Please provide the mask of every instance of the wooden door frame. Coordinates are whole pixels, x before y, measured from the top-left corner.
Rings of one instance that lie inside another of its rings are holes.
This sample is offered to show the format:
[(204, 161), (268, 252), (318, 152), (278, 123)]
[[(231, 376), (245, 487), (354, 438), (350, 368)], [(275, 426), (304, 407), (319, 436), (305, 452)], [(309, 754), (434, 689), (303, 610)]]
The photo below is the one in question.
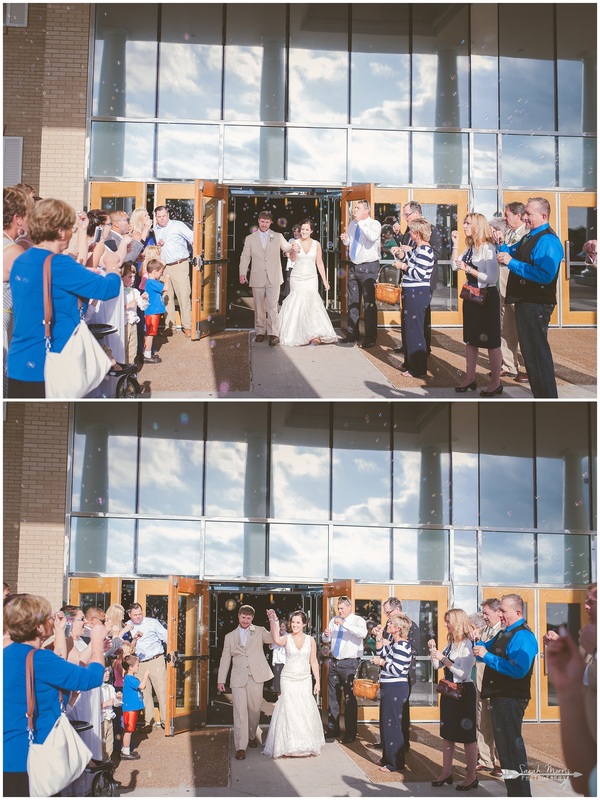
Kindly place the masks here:
[[(482, 590), (482, 604), (486, 599), (493, 598), (501, 599), (504, 595), (516, 593), (522, 597), (527, 606), (527, 613), (526, 622), (533, 632), (538, 642), (540, 641), (538, 634), (539, 630), (538, 617), (539, 606), (538, 601), (538, 590), (534, 588), (506, 587), (489, 587), (485, 586)], [(524, 715), (524, 721), (536, 721), (538, 717), (539, 681), (538, 677), (540, 668), (539, 652), (534, 665), (531, 681), (531, 698)]]
[(111, 596), (111, 604), (116, 603), (120, 603), (121, 593), (121, 579), (117, 577), (71, 577), (69, 580), (69, 603), (80, 609), (79, 598), (80, 594), (104, 593), (109, 592)]
[(570, 301), (570, 286), (567, 271), (567, 263), (568, 251), (566, 245), (568, 234), (568, 209), (573, 207), (588, 208), (592, 207), (597, 208), (597, 195), (592, 192), (575, 192), (563, 193), (559, 192), (557, 196), (558, 200), (560, 225), (557, 231), (565, 251), (565, 260), (559, 271), (561, 290), (561, 302), (560, 317), (562, 325), (587, 325), (594, 326), (597, 322), (597, 312), (571, 311), (569, 307)]
[(560, 706), (550, 706), (549, 702), (545, 655), (545, 646), (542, 641), (546, 631), (546, 623), (547, 619), (546, 604), (554, 602), (561, 603), (579, 603), (581, 610), (581, 623), (585, 622), (585, 599), (588, 592), (584, 589), (579, 590), (573, 589), (538, 589), (539, 617), (539, 632), (540, 652), (539, 656), (540, 662), (540, 720), (560, 720)]
[(90, 209), (97, 208), (102, 208), (101, 201), (102, 197), (118, 198), (135, 196), (134, 208), (141, 207), (146, 207), (147, 191), (147, 184), (143, 182), (127, 181), (115, 181), (111, 182), (91, 181), (88, 189)]
[[(371, 208), (371, 215), (373, 214), (374, 206), (374, 183), (366, 183), (343, 187), (341, 189), (340, 212), (340, 233), (345, 233), (352, 218), (347, 204), (361, 200), (367, 200)], [(347, 292), (348, 278), (348, 271), (346, 267), (340, 270), (340, 285), (339, 289), (341, 301), (341, 314), (345, 316), (348, 312)], [(344, 256), (345, 246), (340, 242), (340, 267), (342, 267), (342, 261), (349, 262), (349, 253)]]

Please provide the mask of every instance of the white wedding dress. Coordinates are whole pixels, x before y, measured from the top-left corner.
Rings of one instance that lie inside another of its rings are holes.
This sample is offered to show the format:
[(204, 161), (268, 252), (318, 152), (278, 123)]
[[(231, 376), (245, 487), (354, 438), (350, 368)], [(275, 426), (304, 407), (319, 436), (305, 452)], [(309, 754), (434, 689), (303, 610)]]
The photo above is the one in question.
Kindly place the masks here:
[(310, 665), (311, 638), (306, 634), (302, 646), (299, 650), (293, 641), (292, 636), (288, 634), (285, 647), (286, 662), (281, 675), (281, 694), (275, 705), (263, 753), (275, 759), (284, 756), (300, 756), (318, 755), (325, 742), (322, 723), (313, 692)]
[(280, 331), (279, 336), (281, 345), (294, 346), (308, 345), (312, 339), (318, 339), (323, 343), (333, 343), (338, 339), (318, 292), (318, 277), (316, 263), (317, 243), (314, 239), (309, 252), (305, 253), (301, 244), (290, 276), (290, 293), (283, 302), (280, 312), (279, 323)]

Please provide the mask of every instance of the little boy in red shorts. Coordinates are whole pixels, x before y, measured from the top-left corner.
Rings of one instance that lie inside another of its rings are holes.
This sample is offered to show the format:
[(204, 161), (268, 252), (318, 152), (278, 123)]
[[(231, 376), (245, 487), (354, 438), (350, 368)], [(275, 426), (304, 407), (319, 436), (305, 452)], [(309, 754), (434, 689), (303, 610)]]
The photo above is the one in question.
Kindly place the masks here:
[(158, 332), (160, 317), (165, 311), (164, 293), (170, 290), (170, 283), (168, 274), (163, 276), (165, 265), (157, 259), (150, 259), (146, 265), (147, 275), (145, 290), (149, 299), (149, 304), (145, 311), (144, 363), (153, 364), (162, 362), (160, 357), (152, 353), (153, 340)]
[(136, 677), (140, 664), (139, 658), (133, 654), (124, 658), (122, 664), (124, 674), (122, 707), (123, 713), (123, 725), (124, 729), (121, 753), (121, 759), (128, 760), (140, 759), (139, 753), (131, 753), (131, 738), (136, 728), (138, 713), (144, 706), (142, 691), (145, 687), (150, 672), (147, 668), (141, 681)]

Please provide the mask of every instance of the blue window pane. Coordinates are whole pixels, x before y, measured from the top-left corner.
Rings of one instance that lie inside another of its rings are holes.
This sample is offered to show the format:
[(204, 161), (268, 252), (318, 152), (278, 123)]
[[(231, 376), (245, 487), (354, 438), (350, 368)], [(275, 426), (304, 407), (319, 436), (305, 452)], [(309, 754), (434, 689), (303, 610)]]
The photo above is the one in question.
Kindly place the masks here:
[(202, 404), (166, 403), (156, 403), (142, 406), (142, 425), (140, 445), (140, 492), (139, 509), (144, 515), (202, 516), (202, 486), (204, 435), (204, 409)]
[(327, 578), (328, 560), (328, 530), (327, 526), (286, 524), (271, 524), (269, 531), (269, 575), (270, 579), (285, 578), (312, 580), (322, 580)]
[(333, 519), (357, 523), (385, 523), (390, 521), (391, 464), (389, 407), (362, 403), (342, 403), (334, 405), (333, 462)]
[(367, 528), (336, 526), (333, 532), (333, 548), (332, 561), (333, 579), (351, 578), (373, 582), (390, 580), (390, 529)]
[(583, 189), (595, 191), (597, 184), (597, 138), (569, 137), (558, 137), (559, 155), (559, 187), (564, 188)]
[(92, 122), (91, 159), (90, 165), (91, 177), (97, 178), (106, 177), (140, 179), (154, 177), (154, 147), (155, 125), (150, 123)]
[(475, 582), (477, 575), (477, 540), (476, 531), (463, 531), (457, 530), (454, 532), (453, 573), (454, 580), (465, 582)]
[[(221, 120), (221, 85), (223, 12), (221, 3), (169, 3), (168, 13), (163, 13), (161, 19), (161, 36), (159, 70), (159, 89), (158, 116), (163, 119), (194, 119)], [(210, 177), (205, 172), (197, 171), (204, 177)]]
[(158, 45), (157, 4), (145, 4), (142, 15), (137, 5), (109, 4), (96, 4), (96, 34), (94, 64), (93, 116), (124, 117), (154, 117), (156, 113), (157, 61)]
[(170, 125), (158, 124), (157, 157), (157, 177), (167, 180), (178, 179), (189, 179), (191, 175), (190, 164), (193, 164), (193, 175), (199, 175), (207, 179), (217, 179), (219, 168), (219, 140), (220, 132), (218, 125)]
[(552, 584), (587, 584), (591, 581), (590, 572), (590, 541), (588, 536), (576, 535), (538, 534), (538, 582)]
[(353, 130), (352, 135), (351, 160), (351, 179), (353, 183), (366, 182), (373, 182), (388, 185), (401, 185), (409, 182), (409, 132)]
[(99, 573), (119, 576), (134, 573), (134, 546), (135, 520), (100, 518), (79, 518), (72, 520), (71, 527), (70, 561), (69, 570), (75, 573)]
[(141, 575), (179, 575), (199, 577), (201, 568), (201, 542), (199, 522), (168, 520), (140, 520), (138, 531), (138, 556), (137, 573)]
[(512, 586), (523, 584), (533, 583), (535, 579), (534, 566), (534, 535), (523, 533), (509, 533), (498, 531), (484, 531), (482, 535), (482, 571), (481, 580), (483, 584), (502, 584)]
[(299, 129), (289, 128), (288, 133), (288, 180), (301, 182), (334, 183), (342, 183), (346, 181), (346, 131), (333, 129)]
[(349, 68), (347, 17), (347, 6), (324, 3), (291, 3), (290, 8), (289, 87), (289, 121), (300, 123), (309, 122), (323, 124), (348, 121), (348, 90)]
[(449, 563), (448, 554), (448, 530), (427, 530), (393, 529), (393, 581), (412, 583), (419, 581), (442, 581), (447, 580)]
[(597, 128), (597, 13), (596, 4), (571, 3), (567, 4), (559, 3), (555, 6), (557, 18), (557, 51), (558, 101), (559, 131), (566, 133), (596, 132)]
[(555, 138), (550, 136), (524, 136), (507, 134), (502, 136), (502, 155), (500, 168), (502, 175), (502, 187), (514, 187), (533, 188), (541, 186), (554, 187), (556, 183), (555, 170), (556, 157), (555, 146)]
[(413, 183), (427, 185), (443, 185), (456, 186), (468, 183), (468, 135), (460, 133), (426, 132), (414, 132), (412, 136), (412, 143)]
[[(496, 186), (498, 182), (497, 171), (498, 164), (497, 147), (497, 136), (494, 134), (474, 134), (473, 141), (473, 182), (478, 186)], [(476, 206), (478, 213), (486, 213), (482, 211)]]
[(266, 573), (266, 538), (265, 525), (258, 523), (230, 522), (206, 522), (205, 560), (205, 575), (235, 578), (264, 577)]
[(225, 127), (224, 142), (224, 176), (226, 180), (245, 180), (249, 181), (268, 180), (283, 180), (284, 166), (284, 129), (271, 127), (239, 126)]
[(136, 513), (137, 438), (137, 406), (118, 408), (115, 404), (81, 403), (76, 406), (74, 434), (72, 510), (87, 513)]

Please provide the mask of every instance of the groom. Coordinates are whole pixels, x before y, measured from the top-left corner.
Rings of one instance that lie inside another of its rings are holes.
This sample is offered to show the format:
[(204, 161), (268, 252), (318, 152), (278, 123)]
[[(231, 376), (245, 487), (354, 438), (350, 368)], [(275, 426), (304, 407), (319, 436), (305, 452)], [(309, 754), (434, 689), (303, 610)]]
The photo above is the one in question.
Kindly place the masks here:
[(263, 644), (271, 644), (273, 640), (270, 633), (263, 627), (252, 625), (255, 613), (254, 608), (248, 605), (241, 605), (238, 614), (238, 627), (225, 636), (223, 652), (219, 663), (217, 692), (225, 692), (225, 684), (230, 666), (232, 665), (230, 684), (233, 698), (233, 707), (234, 741), (237, 760), (244, 760), (247, 746), (257, 747), (256, 733), (258, 728), (263, 694), (263, 683), (272, 678), (273, 674), (266, 660)]
[(246, 237), (239, 265), (239, 280), (242, 285), (248, 282), (247, 272), (251, 261), (252, 263), (249, 283), (253, 293), (255, 313), (256, 342), (263, 342), (268, 333), (270, 347), (279, 344), (279, 323), (277, 306), (283, 277), (280, 252), (289, 253), (296, 245), (289, 244), (281, 233), (274, 233), (269, 230), (272, 223), (272, 214), (268, 211), (261, 211), (258, 217), (258, 230)]

